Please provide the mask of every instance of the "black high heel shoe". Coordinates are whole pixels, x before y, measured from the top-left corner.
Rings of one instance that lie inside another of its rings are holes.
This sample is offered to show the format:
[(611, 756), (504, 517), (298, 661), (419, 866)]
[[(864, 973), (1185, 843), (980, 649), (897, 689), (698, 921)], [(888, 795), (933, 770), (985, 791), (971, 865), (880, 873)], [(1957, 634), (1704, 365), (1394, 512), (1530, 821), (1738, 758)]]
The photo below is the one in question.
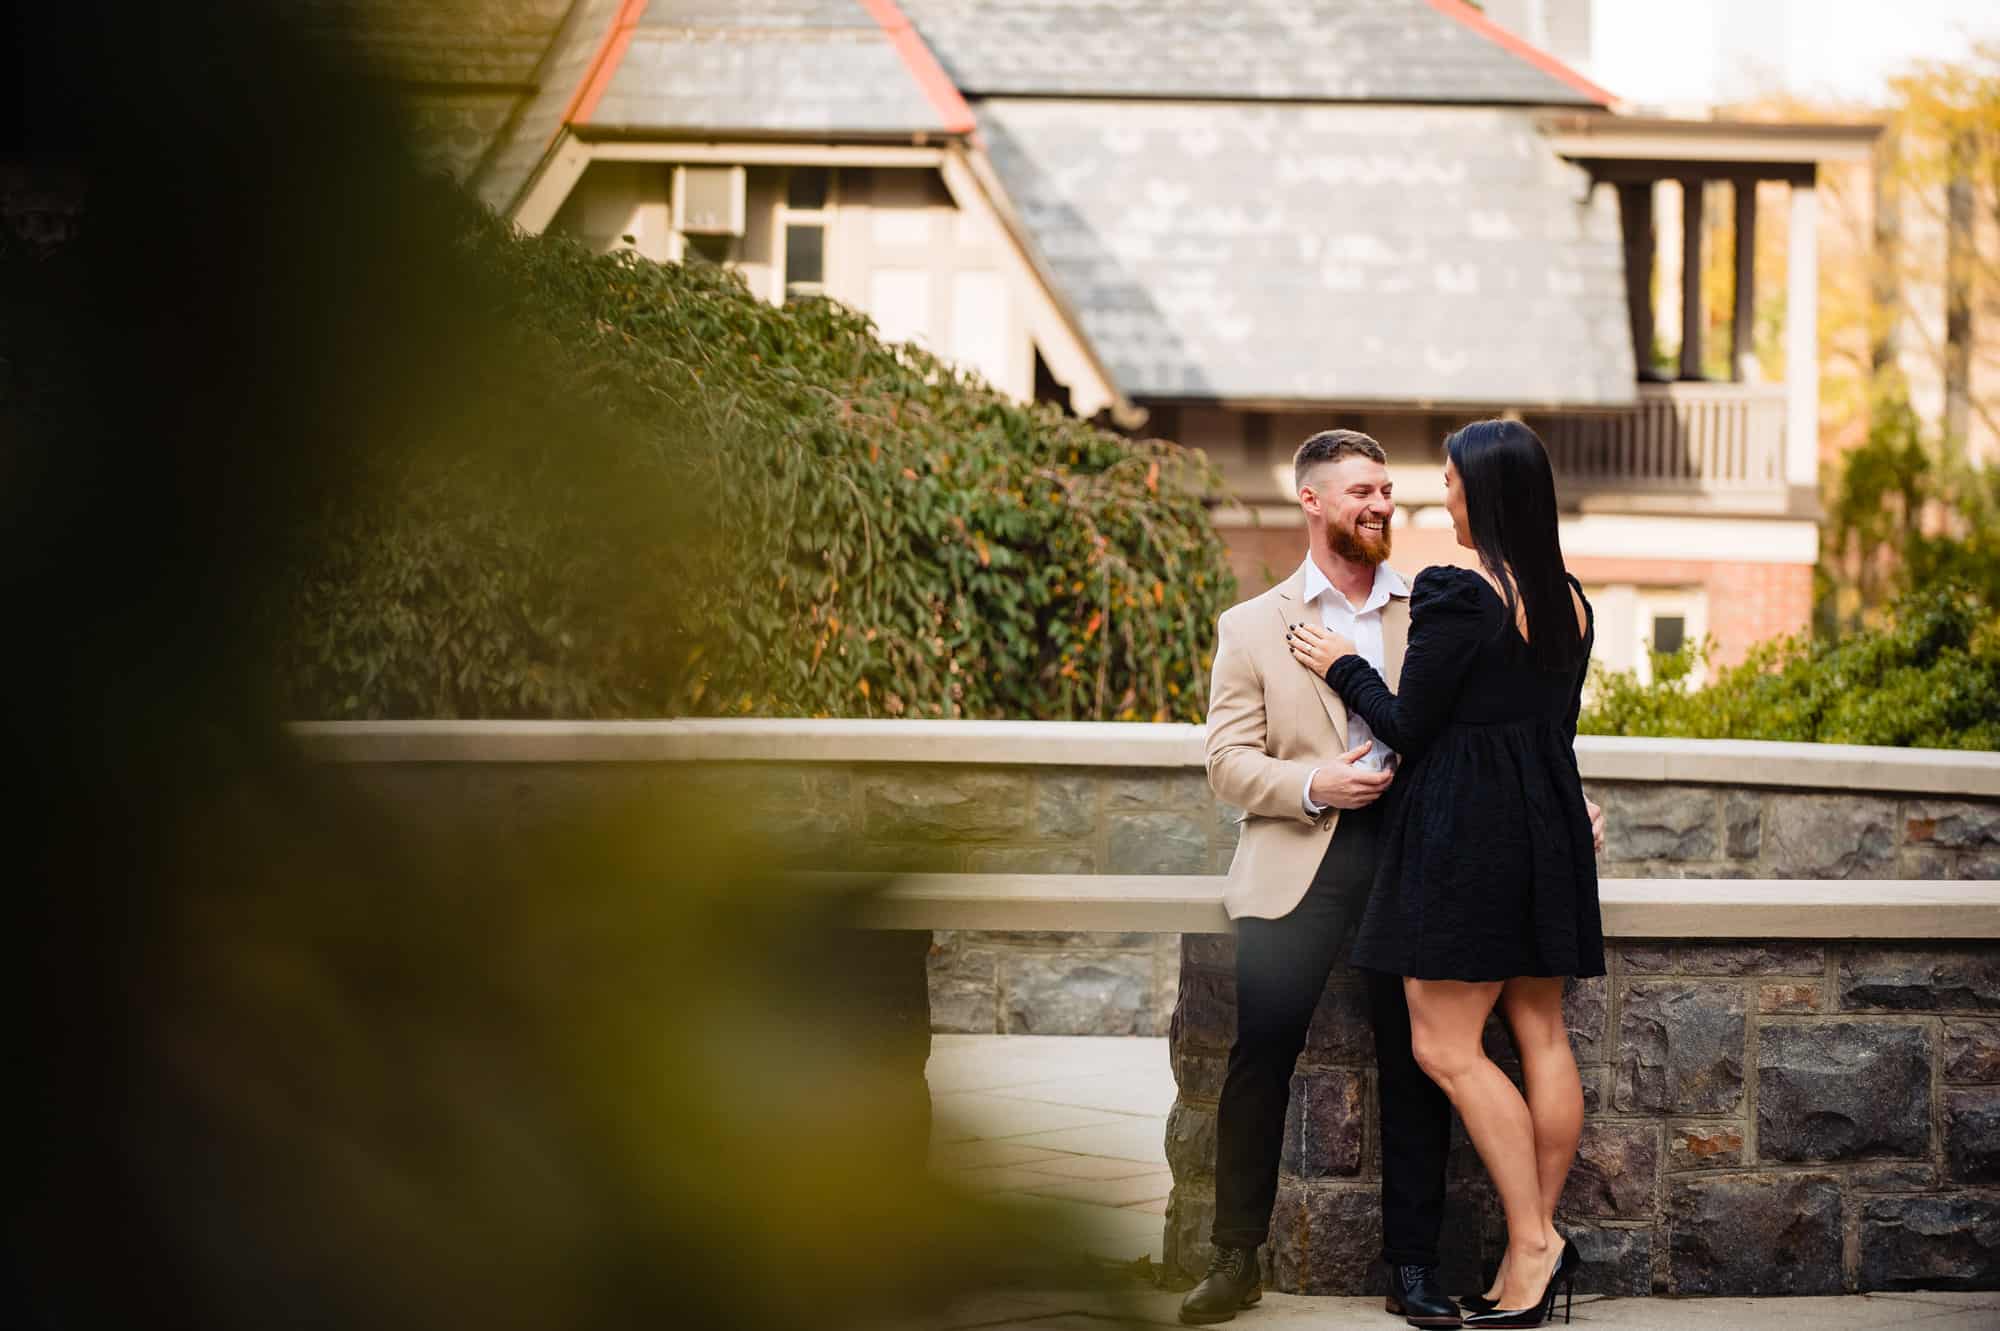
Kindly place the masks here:
[(1570, 1321), (1576, 1265), (1574, 1245), (1567, 1240), (1540, 1298), (1534, 1306), (1516, 1310), (1508, 1310), (1495, 1307), (1469, 1313), (1463, 1320), (1464, 1327), (1511, 1328), (1533, 1328), (1542, 1326), (1552, 1318), (1556, 1296), (1560, 1287), (1565, 1296), (1564, 1319), (1566, 1324)]
[[(1456, 1302), (1469, 1312), (1487, 1312), (1497, 1307), (1497, 1300), (1490, 1299), (1481, 1294), (1469, 1294), (1464, 1296), (1458, 1296)], [(1565, 1237), (1561, 1263), (1573, 1271), (1581, 1262), (1580, 1255), (1572, 1240)], [(1566, 1322), (1568, 1318), (1568, 1305), (1566, 1301), (1565, 1310)]]

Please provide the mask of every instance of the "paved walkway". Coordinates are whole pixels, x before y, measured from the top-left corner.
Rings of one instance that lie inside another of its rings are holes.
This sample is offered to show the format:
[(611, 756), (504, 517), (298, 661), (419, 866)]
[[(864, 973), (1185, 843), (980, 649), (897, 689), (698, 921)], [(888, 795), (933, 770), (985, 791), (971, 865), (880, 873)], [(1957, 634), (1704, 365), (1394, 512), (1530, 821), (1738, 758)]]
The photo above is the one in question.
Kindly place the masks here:
[[(936, 1121), (931, 1163), (940, 1176), (972, 1191), (1046, 1214), (1070, 1226), (1093, 1256), (1120, 1262), (1161, 1258), (1162, 1218), (1171, 1184), (1163, 1149), (1165, 1120), (1175, 1095), (1164, 1039), (936, 1035), (928, 1070)], [(1881, 1294), (1833, 1298), (1761, 1299), (1577, 1298), (1575, 1325), (1617, 1331), (1901, 1331), (2000, 1331), (2000, 1292)], [(908, 1331), (1105, 1331), (1109, 1325), (1175, 1325), (1180, 1294), (1152, 1291), (1136, 1284), (1130, 1293), (1010, 1290), (969, 1297)], [(1380, 1299), (1266, 1295), (1261, 1307), (1230, 1324), (1248, 1331), (1332, 1331), (1348, 1327), (1388, 1331), (1403, 1323), (1384, 1314)]]
[[(1572, 1325), (1580, 1331), (1991, 1331), (2000, 1326), (2000, 1293), (1914, 1293), (1815, 1298), (1577, 1298)], [(1106, 1331), (1116, 1327), (1178, 1326), (1176, 1314), (1181, 1295), (1151, 1292), (1122, 1296), (1007, 1291), (964, 1299), (934, 1319), (911, 1325), (909, 1331)], [(1261, 1305), (1227, 1324), (1234, 1331), (1398, 1331), (1404, 1320), (1386, 1315), (1379, 1298), (1310, 1297), (1266, 1294)]]
[(1160, 1261), (1163, 1218), (1172, 1181), (1164, 1151), (1165, 1119), (1176, 1093), (1163, 1039), (935, 1035), (928, 1070), (936, 1126), (932, 1157), (934, 1171), (965, 1189), (1047, 1212), (1084, 1237), (1091, 1255), (1125, 1261), (1146, 1257)]

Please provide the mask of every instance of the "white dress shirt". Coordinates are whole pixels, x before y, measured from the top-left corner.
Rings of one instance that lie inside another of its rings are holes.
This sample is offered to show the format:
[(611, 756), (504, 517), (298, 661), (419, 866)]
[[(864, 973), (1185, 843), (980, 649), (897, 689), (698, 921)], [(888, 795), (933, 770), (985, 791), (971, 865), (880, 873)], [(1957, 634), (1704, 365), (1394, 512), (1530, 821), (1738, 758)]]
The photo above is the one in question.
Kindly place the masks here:
[[(1309, 555), (1304, 563), (1303, 598), (1308, 605), (1317, 605), (1322, 627), (1353, 640), (1358, 654), (1379, 672), (1386, 674), (1384, 637), (1381, 612), (1392, 596), (1409, 594), (1404, 578), (1385, 563), (1376, 566), (1374, 583), (1364, 604), (1357, 610), (1343, 593), (1334, 587)], [(1362, 770), (1379, 771), (1391, 768), (1397, 755), (1379, 741), (1353, 765)], [(1360, 713), (1348, 711), (1348, 748), (1357, 748), (1375, 738)], [(1311, 781), (1319, 769), (1309, 775), (1302, 798), (1305, 811), (1316, 816), (1325, 810), (1310, 797)]]

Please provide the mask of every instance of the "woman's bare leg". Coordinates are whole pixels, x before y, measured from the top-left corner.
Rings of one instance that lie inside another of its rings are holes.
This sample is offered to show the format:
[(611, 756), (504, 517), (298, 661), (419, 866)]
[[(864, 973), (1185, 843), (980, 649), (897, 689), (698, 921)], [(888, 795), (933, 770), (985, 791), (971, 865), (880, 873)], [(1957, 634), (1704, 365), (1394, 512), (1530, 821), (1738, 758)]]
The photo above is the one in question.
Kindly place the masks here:
[(1449, 1096), (1500, 1195), (1508, 1227), (1506, 1271), (1497, 1294), (1502, 1309), (1525, 1308), (1541, 1296), (1562, 1247), (1545, 1215), (1536, 1160), (1534, 1127), (1527, 1103), (1505, 1074), (1485, 1056), (1480, 1042), (1485, 1021), (1502, 994), (1503, 983), (1405, 979), (1411, 1017), (1413, 1053), (1418, 1063)]
[(1521, 1058), (1526, 1099), (1534, 1126), (1536, 1165), (1545, 1215), (1551, 1223), (1575, 1157), (1583, 1120), (1583, 1093), (1561, 1006), (1564, 981), (1559, 977), (1523, 977), (1507, 981), (1499, 1002)]
[[(1553, 1235), (1556, 1209), (1575, 1157), (1583, 1116), (1582, 1089), (1561, 1008), (1564, 980), (1560, 977), (1522, 977), (1506, 981), (1498, 1003), (1521, 1059), (1525, 1097), (1533, 1127), (1535, 1163), (1544, 1220)], [(1506, 1259), (1485, 1297), (1497, 1298), (1507, 1272)]]

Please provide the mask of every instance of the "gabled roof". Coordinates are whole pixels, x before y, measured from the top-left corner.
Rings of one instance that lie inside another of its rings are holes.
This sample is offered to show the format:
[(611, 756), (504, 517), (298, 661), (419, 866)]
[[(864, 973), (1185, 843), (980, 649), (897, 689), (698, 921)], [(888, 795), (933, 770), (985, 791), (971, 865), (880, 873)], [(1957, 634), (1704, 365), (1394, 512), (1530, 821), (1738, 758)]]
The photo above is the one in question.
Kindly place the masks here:
[(309, 10), (357, 16), (381, 63), (412, 84), (503, 91), (512, 106), (473, 183), (496, 208), (509, 209), (545, 171), (553, 194), (589, 157), (568, 136), (962, 137), (976, 126), (1027, 248), (1122, 394), (1149, 398), (1607, 405), (1631, 401), (1634, 379), (1615, 206), (1536, 132), (1537, 107), (1601, 116), (1602, 90), (1489, 24), (1459, 0), (650, 0), (310, 0), (287, 0)]
[(521, 193), (565, 125), (609, 134), (715, 132), (868, 136), (966, 133), (973, 129), (969, 110), (893, 5), (873, 0), (577, 0), (543, 67), (540, 87), (477, 183), (486, 200), (503, 209)]
[(960, 89), (969, 96), (1009, 95), (1566, 105), (1604, 105), (1610, 97), (1558, 62), (1497, 28), (1459, 0), (1048, 0), (900, 0), (906, 11)]
[(463, 180), (472, 178), (535, 90), (542, 64), (572, 8), (572, 0), (278, 0), (279, 8), (304, 36), (324, 42), (369, 75), (395, 84), (419, 131), (415, 147), (429, 163)]
[(969, 123), (953, 125), (914, 74), (882, 23), (856, 0), (651, 0), (640, 14), (623, 57), (587, 120), (593, 126), (610, 127), (909, 134), (970, 129)]
[(1632, 401), (1635, 369), (1625, 305), (1622, 246), (1614, 196), (1548, 149), (1528, 108), (1073, 101), (989, 98), (977, 106), (985, 146), (1021, 218), (1120, 389), (1135, 398), (1607, 405)]
[(488, 204), (505, 213), (543, 162), (589, 86), (613, 56), (631, 0), (576, 0), (538, 69), (537, 87), (492, 149), (486, 166), (472, 183)]

